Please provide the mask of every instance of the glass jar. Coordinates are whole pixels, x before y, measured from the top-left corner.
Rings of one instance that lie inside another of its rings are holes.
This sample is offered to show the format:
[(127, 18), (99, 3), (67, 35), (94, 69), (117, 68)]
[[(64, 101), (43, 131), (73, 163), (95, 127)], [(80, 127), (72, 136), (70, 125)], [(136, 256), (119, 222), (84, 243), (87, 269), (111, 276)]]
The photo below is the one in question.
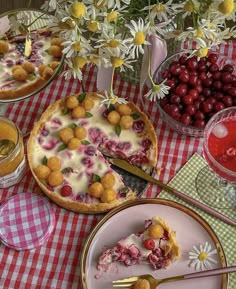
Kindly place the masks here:
[(4, 150), (5, 150), (4, 154), (0, 154), (0, 188), (6, 188), (14, 185), (20, 181), (24, 175), (26, 167), (26, 164), (24, 152), (23, 138), (21, 133), (18, 127), (10, 120), (0, 115), (0, 140), (9, 140), (13, 142), (10, 146), (5, 145)]

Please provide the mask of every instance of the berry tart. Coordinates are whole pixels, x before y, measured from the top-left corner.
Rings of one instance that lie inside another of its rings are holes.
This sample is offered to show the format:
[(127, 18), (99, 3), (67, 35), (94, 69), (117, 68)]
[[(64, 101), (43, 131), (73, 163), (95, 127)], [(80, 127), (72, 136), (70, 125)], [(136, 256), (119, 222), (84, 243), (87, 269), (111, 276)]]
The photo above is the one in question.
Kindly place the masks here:
[(31, 41), (31, 47), (28, 47), (28, 57), (24, 56), (25, 35), (16, 36), (11, 38), (3, 37), (0, 40), (0, 99), (14, 99), (28, 95), (38, 90), (45, 85), (46, 85), (56, 72), (62, 59), (62, 38), (54, 37), (50, 31), (43, 29), (41, 30), (34, 31), (30, 33)]
[(174, 261), (180, 256), (180, 249), (177, 243), (176, 238), (176, 233), (170, 229), (166, 222), (159, 217), (155, 216), (150, 220), (145, 220), (144, 230), (140, 232), (133, 233), (127, 237), (122, 239), (112, 248), (108, 249), (101, 255), (99, 259), (97, 269), (103, 271), (107, 271), (115, 261), (123, 264), (127, 266), (130, 266), (143, 263), (148, 264), (155, 270), (166, 268)]
[(48, 107), (34, 127), (31, 133), (28, 144), (28, 159), (31, 170), (40, 187), (46, 194), (50, 198), (62, 207), (78, 212), (87, 213), (99, 213), (108, 211), (124, 202), (135, 198), (137, 194), (124, 184), (122, 176), (112, 169), (104, 155), (124, 159), (148, 172), (155, 166), (157, 158), (157, 138), (153, 127), (144, 113), (132, 103), (110, 105), (109, 109), (102, 103), (102, 98), (95, 93), (83, 93), (78, 95), (72, 95), (58, 101)]

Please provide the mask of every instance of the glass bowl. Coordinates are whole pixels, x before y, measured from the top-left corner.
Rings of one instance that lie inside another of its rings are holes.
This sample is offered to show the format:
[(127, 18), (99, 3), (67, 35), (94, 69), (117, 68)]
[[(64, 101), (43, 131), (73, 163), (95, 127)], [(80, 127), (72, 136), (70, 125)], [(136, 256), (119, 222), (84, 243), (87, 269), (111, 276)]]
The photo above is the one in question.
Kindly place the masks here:
[[(9, 46), (8, 52), (0, 53), (0, 93), (0, 104), (6, 104), (23, 100), (28, 98), (38, 93), (51, 83), (62, 69), (64, 60), (64, 55), (55, 57), (48, 53), (48, 49), (50, 48), (50, 39), (57, 36), (48, 29), (49, 20), (52, 16), (36, 9), (17, 9), (8, 11), (0, 15), (0, 38), (4, 41), (6, 40)], [(12, 71), (13, 67), (21, 65), (26, 62), (31, 62), (36, 70), (32, 71), (27, 71), (28, 74), (26, 79), (17, 81), (14, 79)], [(50, 64), (52, 69), (46, 78), (44, 78), (39, 76), (38, 68), (40, 64), (42, 64), (49, 69)], [(2, 92), (6, 90), (6, 94)]]
[[(199, 137), (197, 138), (203, 137), (204, 127), (197, 127), (192, 124), (185, 124), (180, 122), (178, 118), (174, 118), (166, 112), (163, 108), (161, 104), (165, 102), (165, 98), (162, 100), (157, 100), (156, 104), (162, 118), (167, 125), (175, 131), (181, 134), (194, 137)], [(173, 55), (168, 58), (164, 61), (162, 63), (158, 68), (154, 74), (154, 78), (156, 83), (160, 83), (164, 80), (163, 73), (167, 69), (169, 68), (170, 64), (174, 62), (179, 60), (181, 56), (186, 55), (186, 51), (184, 52), (180, 52)], [(230, 59), (222, 54), (213, 52), (213, 53), (217, 55), (216, 63), (220, 70), (227, 64), (231, 64), (234, 67), (236, 67), (236, 60)], [(205, 122), (207, 122), (213, 114), (218, 111), (212, 111), (207, 117)], [(234, 102), (231, 106), (236, 104), (236, 97), (234, 97)], [(236, 71), (234, 70), (233, 74), (235, 75)], [(194, 113), (191, 117), (194, 119)], [(236, 86), (236, 82), (234, 77), (235, 86)], [(170, 94), (165, 97), (169, 98)], [(205, 96), (205, 100), (209, 99)], [(209, 97), (214, 95), (211, 94)], [(195, 87), (190, 87), (193, 88)], [(236, 87), (235, 90), (236, 92)], [(203, 93), (198, 93), (201, 94)]]

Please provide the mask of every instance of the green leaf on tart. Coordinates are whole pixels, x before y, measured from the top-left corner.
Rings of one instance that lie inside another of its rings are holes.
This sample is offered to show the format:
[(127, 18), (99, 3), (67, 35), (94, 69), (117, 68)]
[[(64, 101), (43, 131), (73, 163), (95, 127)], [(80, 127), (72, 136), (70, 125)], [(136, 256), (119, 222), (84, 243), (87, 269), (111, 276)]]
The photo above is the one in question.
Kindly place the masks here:
[(110, 104), (108, 108), (109, 113), (110, 112), (115, 110), (115, 106), (112, 104)]
[(131, 117), (135, 120), (136, 120), (141, 116), (138, 114), (134, 113), (130, 115), (132, 116)]
[(67, 148), (67, 144), (64, 144), (64, 143), (60, 145), (57, 150), (58, 152), (63, 150)]
[(74, 130), (77, 126), (75, 123), (72, 123), (69, 127)]
[(65, 167), (67, 168), (62, 169), (61, 173), (64, 174), (72, 172), (74, 170), (70, 167)]
[(91, 143), (87, 140), (83, 140), (80, 142), (84, 145), (89, 145)]
[(4, 57), (4, 53), (0, 53), (0, 58), (3, 58)]
[(81, 94), (80, 93), (78, 97), (77, 100), (78, 98), (79, 103), (82, 103), (86, 96), (86, 93), (82, 93)]
[(90, 114), (92, 113), (86, 111), (85, 114), (85, 115), (87, 118), (91, 118), (93, 115), (94, 114)]
[(40, 181), (43, 185), (47, 186), (47, 183), (45, 179), (40, 179)]
[(95, 183), (96, 182), (100, 182), (101, 180), (100, 176), (99, 176), (95, 174), (93, 174), (92, 178), (92, 182)]
[(48, 160), (46, 156), (44, 156), (42, 160), (42, 164), (45, 165), (47, 165), (47, 162)]
[(121, 132), (121, 128), (119, 124), (116, 124), (115, 127), (115, 132), (117, 135), (118, 136), (119, 136)]
[(70, 111), (69, 108), (65, 107), (67, 108), (64, 108), (62, 112), (64, 116), (65, 115), (69, 114)]

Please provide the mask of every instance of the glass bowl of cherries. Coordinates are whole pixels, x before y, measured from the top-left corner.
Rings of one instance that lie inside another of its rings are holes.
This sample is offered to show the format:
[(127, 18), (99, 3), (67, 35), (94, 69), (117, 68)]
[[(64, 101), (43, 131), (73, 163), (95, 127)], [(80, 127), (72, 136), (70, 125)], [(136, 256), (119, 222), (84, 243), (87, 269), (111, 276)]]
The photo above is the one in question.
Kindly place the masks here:
[(159, 66), (154, 76), (157, 83), (159, 83), (166, 79), (165, 84), (170, 87), (169, 93), (164, 98), (159, 100), (157, 104), (162, 118), (172, 129), (182, 134), (195, 137), (202, 137), (205, 125), (212, 116), (219, 111), (227, 107), (236, 106), (236, 68), (236, 60), (232, 60), (221, 54), (217, 53), (209, 53), (207, 57), (199, 58), (196, 56), (190, 56), (190, 54), (185, 52), (180, 52), (169, 57)]

